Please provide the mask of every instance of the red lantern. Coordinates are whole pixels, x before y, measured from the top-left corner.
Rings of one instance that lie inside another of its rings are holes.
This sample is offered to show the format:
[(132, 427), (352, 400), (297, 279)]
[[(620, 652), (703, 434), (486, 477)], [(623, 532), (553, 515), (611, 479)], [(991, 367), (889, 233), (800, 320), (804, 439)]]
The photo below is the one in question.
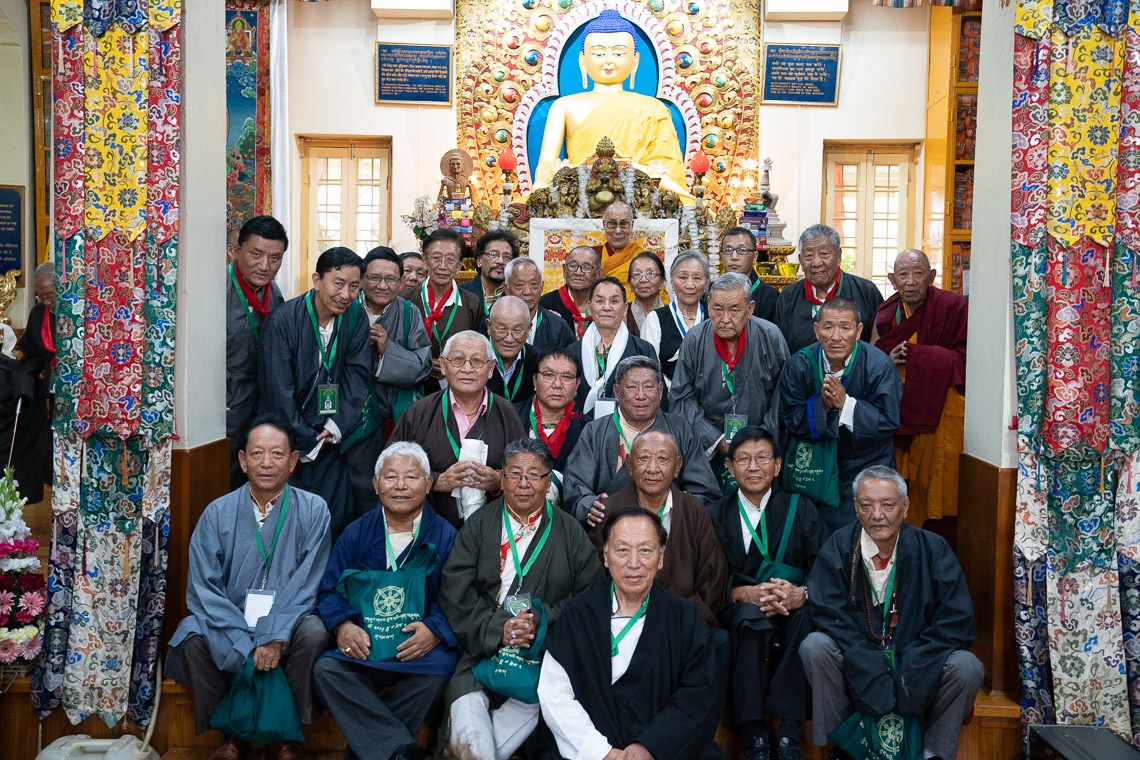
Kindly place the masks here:
[(702, 174), (707, 173), (710, 167), (710, 162), (708, 157), (703, 151), (699, 150), (690, 158), (690, 169), (696, 174)]
[(512, 148), (506, 146), (498, 155), (498, 164), (501, 170), (505, 172), (513, 172), (517, 167), (517, 158)]

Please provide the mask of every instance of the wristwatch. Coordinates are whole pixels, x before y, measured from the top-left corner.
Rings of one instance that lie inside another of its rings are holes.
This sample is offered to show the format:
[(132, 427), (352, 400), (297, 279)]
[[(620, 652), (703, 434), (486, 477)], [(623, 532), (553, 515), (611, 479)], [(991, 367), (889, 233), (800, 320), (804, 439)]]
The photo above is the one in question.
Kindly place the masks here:
[(805, 603), (809, 601), (808, 588), (806, 585), (799, 587), (803, 594), (803, 598)]

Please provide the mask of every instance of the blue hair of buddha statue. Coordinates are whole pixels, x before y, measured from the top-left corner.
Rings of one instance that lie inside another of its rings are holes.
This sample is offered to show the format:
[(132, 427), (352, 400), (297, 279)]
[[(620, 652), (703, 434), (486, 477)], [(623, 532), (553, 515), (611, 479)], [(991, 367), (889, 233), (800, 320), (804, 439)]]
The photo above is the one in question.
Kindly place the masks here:
[(586, 38), (593, 33), (618, 33), (622, 32), (629, 33), (633, 39), (633, 52), (637, 53), (637, 33), (635, 25), (615, 10), (606, 9), (585, 25), (581, 38), (581, 47), (584, 54), (586, 47)]

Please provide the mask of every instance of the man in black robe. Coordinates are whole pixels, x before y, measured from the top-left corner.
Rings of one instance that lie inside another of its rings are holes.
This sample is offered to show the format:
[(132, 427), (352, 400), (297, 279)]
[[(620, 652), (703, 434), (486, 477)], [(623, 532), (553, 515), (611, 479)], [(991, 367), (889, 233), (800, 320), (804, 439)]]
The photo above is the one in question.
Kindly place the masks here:
[(589, 310), (589, 292), (593, 283), (602, 277), (601, 254), (592, 247), (583, 245), (571, 249), (567, 254), (563, 266), (564, 284), (555, 290), (545, 294), (539, 300), (539, 305), (556, 313), (563, 319), (577, 340), (582, 339), (591, 322)]
[(21, 357), (18, 362), (0, 355), (0, 452), (10, 453), (20, 496), (32, 504), (44, 500), (43, 486), (50, 481), (53, 472), (51, 423), (52, 379), (55, 363), (55, 308), (57, 283), (54, 264), (49, 262), (37, 266), (32, 277), (37, 304), (30, 311), (24, 332), (17, 345)]
[(726, 756), (713, 741), (708, 719), (710, 706), (718, 702), (714, 652), (708, 628), (694, 606), (653, 582), (662, 566), (667, 535), (655, 513), (634, 505), (615, 510), (603, 526), (604, 557), (612, 580), (594, 583), (568, 602), (557, 625), (550, 629), (538, 689), (544, 718), (554, 734), (562, 757), (607, 758), (612, 753), (629, 760), (704, 760)]
[[(800, 756), (800, 726), (809, 715), (806, 676), (797, 650), (812, 628), (804, 584), (826, 535), (814, 505), (804, 497), (796, 498), (773, 488), (782, 464), (782, 451), (774, 435), (754, 425), (738, 431), (729, 448), (727, 467), (740, 488), (709, 507), (729, 567), (729, 601), (720, 616), (731, 638), (732, 659), (730, 693), (734, 726), (745, 742), (745, 760), (797, 760)], [(768, 713), (780, 718), (773, 757), (765, 720)]]
[(862, 471), (856, 479), (856, 510), (859, 521), (834, 533), (822, 548), (808, 580), (809, 604), (816, 631), (808, 635), (800, 650), (813, 694), (813, 742), (821, 747), (853, 712), (875, 717), (890, 714), (923, 721), (922, 741), (926, 757), (955, 759), (963, 720), (971, 710), (984, 676), (982, 664), (968, 650), (975, 638), (975, 624), (970, 597), (960, 565), (946, 541), (935, 534), (905, 524), (908, 505), (906, 481), (890, 467), (874, 466)]
[(774, 318), (779, 292), (772, 286), (759, 279), (755, 269), (758, 254), (755, 234), (746, 227), (737, 226), (729, 229), (722, 237), (719, 252), (725, 273), (734, 272), (749, 277), (750, 285), (749, 297), (753, 307), (752, 316), (772, 322)]
[(504, 294), (521, 298), (526, 304), (530, 312), (531, 321), (526, 343), (533, 346), (539, 358), (554, 349), (564, 349), (575, 341), (576, 337), (571, 329), (560, 315), (540, 305), (543, 283), (542, 273), (535, 261), (527, 257), (520, 257), (511, 261), (504, 270)]
[(505, 268), (508, 263), (519, 255), (519, 246), (516, 236), (508, 231), (498, 230), (485, 233), (476, 242), (474, 252), (477, 276), (459, 287), (474, 294), (482, 301), (485, 318), (489, 316), (491, 307), (504, 292)]
[(263, 215), (251, 218), (237, 231), (232, 260), (227, 267), (226, 310), (226, 427), (231, 449), (230, 472), (231, 490), (247, 481), (237, 459), (238, 448), (249, 424), (258, 412), (260, 400), (258, 349), (264, 324), (270, 313), (282, 304), (284, 299), (274, 279), (280, 269), (289, 242), (283, 225), (272, 216)]
[(661, 401), (665, 386), (659, 363), (651, 357), (637, 356), (622, 360), (614, 370), (616, 409), (610, 415), (587, 423), (567, 462), (564, 481), (563, 508), (591, 526), (600, 523), (606, 514), (601, 500), (616, 493), (630, 482), (630, 471), (625, 465), (626, 456), (638, 434), (651, 430), (669, 433), (676, 442), (683, 460), (677, 484), (681, 490), (707, 503), (720, 498), (720, 489), (693, 425), (683, 417), (661, 411)]
[(835, 297), (843, 297), (855, 302), (863, 325), (859, 338), (869, 343), (873, 326), (873, 317), (878, 307), (883, 301), (883, 295), (873, 282), (841, 270), (841, 238), (836, 230), (824, 224), (816, 224), (804, 230), (799, 239), (799, 262), (805, 278), (784, 288), (777, 301), (774, 321), (784, 335), (790, 352), (794, 353), (814, 342), (813, 320), (823, 303)]
[(354, 499), (346, 457), (339, 451), (339, 443), (360, 424), (371, 377), (368, 318), (357, 299), (361, 284), (362, 260), (349, 248), (333, 247), (321, 254), (312, 277), (313, 289), (275, 309), (262, 330), (259, 369), (262, 410), (285, 418), (293, 427), (301, 462), (290, 482), (325, 499), (331, 515), (331, 534), (334, 540), (355, 516)]
[(530, 326), (530, 313), (525, 303), (519, 298), (507, 295), (500, 298), (491, 309), (491, 314), (487, 322), (488, 333), (495, 355), (495, 369), (487, 385), (491, 392), (503, 396), (513, 405), (534, 395), (533, 379), (538, 366), (538, 352), (525, 342)]
[[(838, 297), (827, 302), (815, 316), (816, 344), (794, 354), (786, 363), (779, 382), (782, 420), (789, 436), (804, 441), (837, 441), (838, 505), (821, 505), (823, 519), (830, 532), (854, 521), (852, 482), (859, 471), (872, 465), (894, 466), (893, 438), (898, 425), (902, 384), (895, 366), (882, 351), (858, 339), (863, 329), (855, 304), (846, 298)], [(794, 469), (799, 466), (790, 453), (785, 466)]]

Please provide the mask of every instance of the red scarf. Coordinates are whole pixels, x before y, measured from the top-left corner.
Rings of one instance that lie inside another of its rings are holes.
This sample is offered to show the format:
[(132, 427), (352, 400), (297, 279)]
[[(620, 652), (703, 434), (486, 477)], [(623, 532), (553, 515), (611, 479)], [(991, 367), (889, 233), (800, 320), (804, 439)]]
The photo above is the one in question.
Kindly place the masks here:
[(588, 326), (592, 321), (592, 317), (582, 315), (569, 293), (568, 289), (565, 285), (557, 289), (563, 304), (571, 315), (574, 322), (576, 334), (579, 340), (583, 339), (585, 333)]
[(715, 349), (719, 357), (726, 364), (729, 371), (733, 371), (743, 355), (747, 333), (747, 328), (741, 332), (737, 343), (735, 356), (730, 356), (725, 341), (718, 335), (714, 331), (713, 340)]
[(809, 302), (817, 306), (823, 305), (824, 303), (837, 295), (841, 287), (843, 278), (843, 272), (841, 268), (837, 273), (835, 281), (822, 300), (814, 296), (815, 288), (806, 277), (804, 280), (805, 296)]
[(537, 400), (534, 400), (535, 434), (538, 439), (547, 444), (555, 458), (557, 458), (565, 442), (570, 422), (575, 418), (582, 417), (574, 409), (575, 404), (572, 400), (567, 408), (551, 433), (547, 436), (543, 428), (541, 414)]
[(52, 372), (55, 370), (56, 363), (53, 328), (54, 320), (53, 310), (45, 308), (40, 333), (41, 341), (45, 349), (53, 354), (51, 365)]
[(246, 281), (242, 274), (240, 266), (234, 263), (234, 271), (239, 285), (251, 309), (264, 317), (267, 316), (270, 310), (270, 303), (271, 285), (269, 284), (263, 287), (263, 295), (259, 303), (257, 294), (253, 287)]
[(425, 281), (424, 286), (425, 309), (426, 313), (424, 322), (426, 331), (431, 335), (434, 323), (442, 319), (442, 312), (444, 307), (452, 297), (455, 286), (454, 279), (450, 285), (448, 291), (439, 299), (435, 303), (431, 303), (432, 293), (432, 289), (429, 281)]

